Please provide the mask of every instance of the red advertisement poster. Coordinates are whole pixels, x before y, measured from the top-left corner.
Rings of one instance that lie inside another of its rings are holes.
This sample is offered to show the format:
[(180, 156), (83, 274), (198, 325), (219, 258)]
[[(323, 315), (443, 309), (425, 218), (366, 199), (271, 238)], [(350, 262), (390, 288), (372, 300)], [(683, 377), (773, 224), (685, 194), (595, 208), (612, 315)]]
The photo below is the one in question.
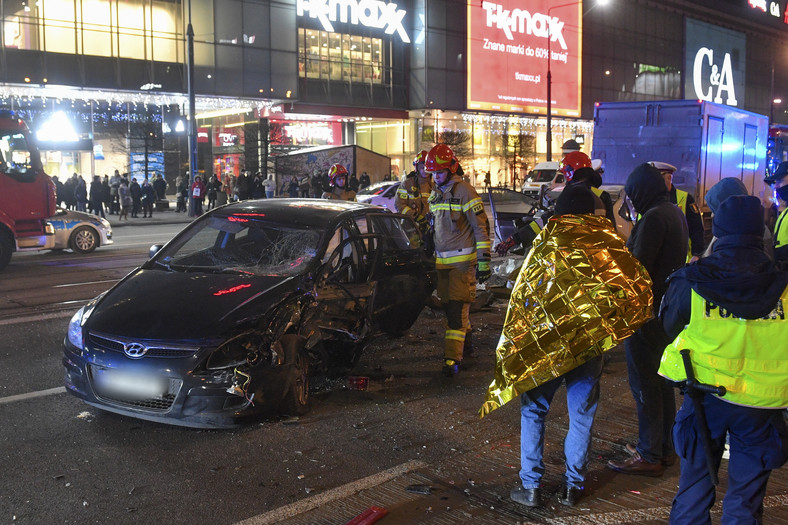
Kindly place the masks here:
[(521, 113), (546, 114), (547, 94), (548, 51), (552, 58), (550, 65), (552, 76), (552, 115), (578, 117), (580, 113), (582, 40), (582, 2), (558, 4), (549, 0), (485, 0), (480, 2), (471, 2), (468, 6), (468, 109)]

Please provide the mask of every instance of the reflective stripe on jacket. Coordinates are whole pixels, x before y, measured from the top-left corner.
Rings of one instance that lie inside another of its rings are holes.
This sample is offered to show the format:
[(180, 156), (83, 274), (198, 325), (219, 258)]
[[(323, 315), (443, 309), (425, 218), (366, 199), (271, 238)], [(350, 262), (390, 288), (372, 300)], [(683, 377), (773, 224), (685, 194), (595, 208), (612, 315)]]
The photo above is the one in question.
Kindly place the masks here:
[(680, 350), (689, 349), (695, 377), (701, 383), (726, 387), (727, 393), (720, 399), (739, 405), (769, 408), (788, 408), (788, 362), (785, 358), (784, 341), (788, 340), (788, 321), (785, 317), (784, 305), (788, 299), (787, 287), (774, 309), (767, 317), (756, 319), (745, 319), (736, 317), (691, 290), (691, 310), (690, 321), (671, 344), (666, 347), (661, 359), (659, 374), (673, 381), (682, 381), (687, 379)]
[[(491, 246), (489, 235), (489, 224), (481, 199), (472, 187), (455, 174), (443, 187), (435, 186), (430, 197), (430, 210), (434, 218), (434, 237), (436, 256), (436, 266), (445, 266), (461, 262), (476, 261), (479, 257), (489, 261)], [(481, 255), (477, 258), (477, 251)]]

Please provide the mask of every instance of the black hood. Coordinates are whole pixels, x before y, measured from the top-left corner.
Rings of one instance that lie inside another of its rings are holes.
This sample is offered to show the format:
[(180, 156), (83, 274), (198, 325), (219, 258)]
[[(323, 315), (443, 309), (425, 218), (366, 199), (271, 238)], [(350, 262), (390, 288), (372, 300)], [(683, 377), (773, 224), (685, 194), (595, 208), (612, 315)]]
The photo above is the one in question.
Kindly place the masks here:
[(173, 272), (140, 269), (113, 288), (100, 300), (87, 322), (87, 330), (139, 339), (196, 340), (220, 337), (228, 329), (241, 320), (262, 315), (296, 288), (301, 277), (259, 276)]
[(657, 204), (661, 202), (669, 202), (668, 190), (664, 180), (659, 170), (647, 163), (644, 163), (635, 168), (628, 176), (625, 186), (626, 195), (629, 197), (637, 212), (642, 215)]
[(673, 276), (685, 278), (693, 289), (702, 297), (739, 317), (753, 319), (768, 315), (773, 309), (782, 293), (788, 285), (788, 273), (779, 270), (762, 249), (762, 237), (747, 235), (729, 235), (716, 240), (711, 255), (676, 272)]

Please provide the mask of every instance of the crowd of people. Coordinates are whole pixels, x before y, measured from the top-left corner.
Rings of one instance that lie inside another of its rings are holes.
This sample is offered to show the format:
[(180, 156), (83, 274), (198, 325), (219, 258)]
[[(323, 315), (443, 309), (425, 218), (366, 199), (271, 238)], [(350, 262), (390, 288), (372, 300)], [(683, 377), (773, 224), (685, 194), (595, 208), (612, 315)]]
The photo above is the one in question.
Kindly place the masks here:
[(112, 176), (93, 176), (89, 186), (82, 175), (74, 173), (64, 181), (60, 181), (58, 176), (51, 177), (55, 186), (57, 204), (67, 209), (92, 213), (103, 218), (109, 215), (117, 215), (119, 220), (134, 218), (142, 211), (144, 218), (152, 217), (155, 201), (166, 199), (167, 182), (160, 173), (153, 175), (152, 181), (145, 177), (140, 184), (136, 177), (129, 177), (128, 173), (122, 174), (116, 169)]

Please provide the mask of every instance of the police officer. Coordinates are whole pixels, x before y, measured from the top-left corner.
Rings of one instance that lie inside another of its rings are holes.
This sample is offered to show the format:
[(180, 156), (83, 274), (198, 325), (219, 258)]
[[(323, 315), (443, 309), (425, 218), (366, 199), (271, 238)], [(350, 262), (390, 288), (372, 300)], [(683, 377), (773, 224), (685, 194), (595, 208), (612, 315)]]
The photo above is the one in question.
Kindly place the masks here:
[(395, 207), (397, 211), (413, 218), (418, 224), (423, 235), (429, 235), (429, 198), (433, 188), (432, 178), (425, 168), (425, 161), (428, 151), (422, 150), (415, 158), (413, 162), (414, 168), (401, 182), (397, 190), (395, 202)]
[(348, 173), (345, 167), (340, 164), (333, 164), (330, 169), (328, 174), (330, 190), (323, 193), (322, 198), (327, 199), (350, 201), (356, 201), (356, 192), (348, 188)]
[[(788, 207), (780, 213), (774, 228), (774, 251), (776, 260), (785, 263), (788, 259)], [(774, 173), (764, 179), (767, 184), (773, 185), (775, 191), (778, 197), (784, 202), (788, 202), (788, 180), (785, 179), (788, 174), (788, 161), (783, 161), (778, 166)]]
[(673, 174), (678, 169), (674, 166), (665, 162), (651, 161), (650, 164), (659, 170), (662, 175), (668, 189), (670, 201), (675, 204), (680, 208), (686, 219), (689, 233), (689, 250), (687, 258), (687, 262), (695, 262), (702, 256), (705, 248), (705, 235), (702, 217), (695, 202), (693, 197), (687, 192), (676, 188), (672, 183)]
[(451, 377), (457, 374), (462, 361), (466, 342), (470, 345), (469, 333), (471, 329), (469, 316), (470, 306), (475, 299), (476, 281), (484, 282), (490, 275), (490, 250), (489, 223), (481, 200), (474, 188), (464, 181), (459, 174), (459, 164), (450, 147), (444, 144), (438, 144), (429, 151), (425, 160), (425, 169), (432, 174), (435, 185), (429, 198), (430, 210), (433, 214), (438, 296), (446, 312), (448, 325), (444, 339), (444, 375)]
[[(728, 433), (730, 444), (727, 491), (723, 503), (721, 524), (762, 524), (765, 489), (771, 471), (783, 465), (788, 457), (788, 434), (782, 413), (788, 405), (788, 364), (783, 343), (788, 337), (788, 320), (785, 315), (785, 306), (788, 302), (788, 273), (779, 270), (763, 251), (763, 210), (758, 198), (750, 196), (731, 196), (721, 203), (713, 217), (712, 229), (716, 239), (712, 254), (674, 273), (662, 303), (661, 317), (666, 333), (675, 340), (664, 351), (659, 370), (660, 375), (674, 381), (684, 381), (686, 375), (680, 351), (688, 348), (695, 377), (701, 383), (724, 386), (727, 391), (722, 397), (700, 393), (710, 435), (709, 447), (715, 469), (719, 467)], [(670, 519), (671, 524), (711, 523), (709, 514), (715, 500), (715, 487), (711, 481), (699, 432), (696, 408), (689, 395), (685, 395), (684, 403), (677, 415), (673, 433), (681, 468), (678, 491), (674, 499)]]

